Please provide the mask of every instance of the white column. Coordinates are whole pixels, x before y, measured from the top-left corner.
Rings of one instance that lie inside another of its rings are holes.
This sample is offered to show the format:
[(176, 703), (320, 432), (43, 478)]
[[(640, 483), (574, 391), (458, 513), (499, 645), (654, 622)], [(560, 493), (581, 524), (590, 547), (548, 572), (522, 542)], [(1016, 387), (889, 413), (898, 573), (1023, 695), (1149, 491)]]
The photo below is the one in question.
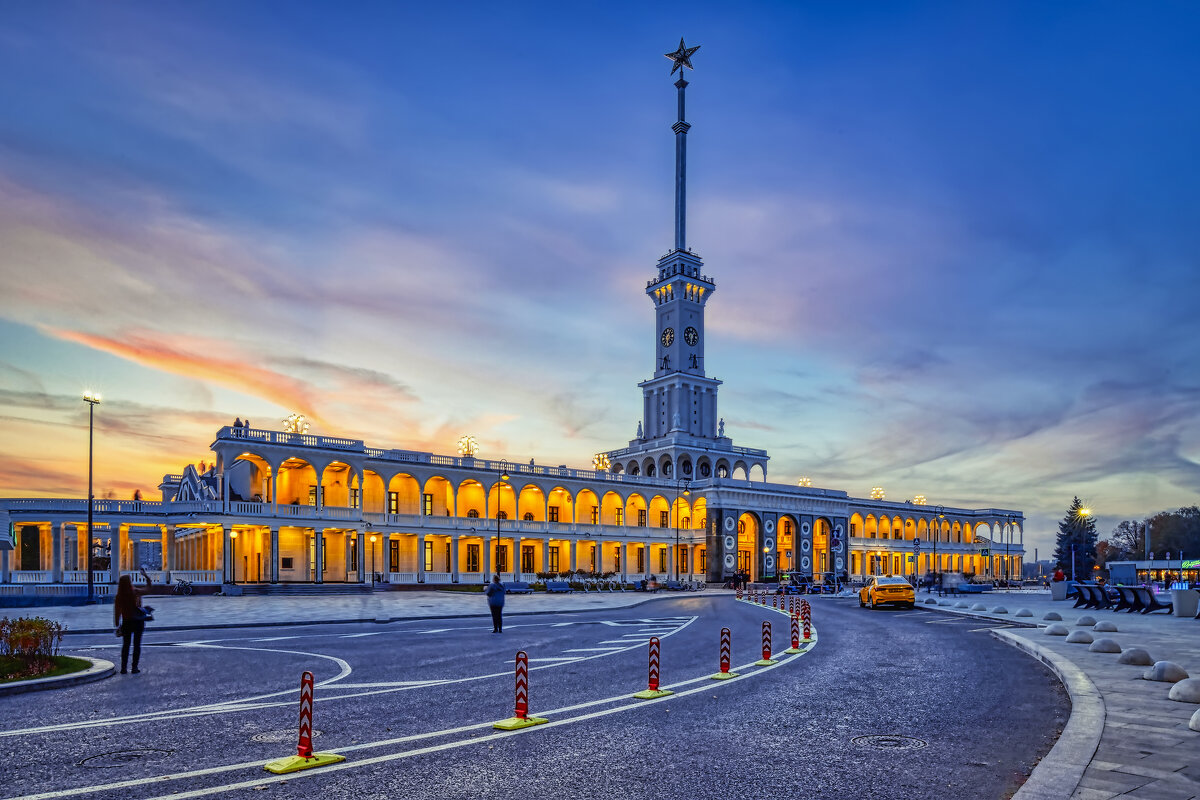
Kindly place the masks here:
[(572, 539), (569, 544), (569, 555), (570, 571), (574, 573), (577, 569), (577, 556), (578, 540)]
[(62, 583), (62, 555), (64, 535), (64, 529), (67, 523), (63, 522), (56, 525), (51, 524), (51, 546), (52, 550), (51, 559), (51, 583)]
[(109, 526), (110, 578), (110, 583), (116, 585), (119, 581), (121, 566), (122, 543), (121, 531), (121, 527), (119, 524), (115, 526)]
[(423, 534), (417, 536), (417, 574), (418, 583), (424, 583), (425, 579), (425, 535)]
[(542, 573), (549, 573), (549, 555), (550, 539), (546, 538), (542, 540)]
[(6, 584), (10, 582), (10, 550), (0, 550), (0, 583)]
[(618, 543), (618, 549), (620, 560), (620, 579), (623, 583), (627, 580), (628, 566), (628, 543), (624, 542)]
[(270, 582), (274, 584), (279, 582), (279, 564), (280, 560), (279, 549), (279, 540), (280, 532), (278, 527), (270, 527), (269, 534)]
[(490, 582), (493, 573), (492, 544), (492, 538), (488, 535), (483, 536), (482, 555), (482, 575), (484, 584)]
[(643, 542), (644, 564), (645, 573), (643, 577), (648, 580), (653, 571), (651, 543), (649, 542)]
[(450, 567), (451, 579), (453, 583), (458, 583), (460, 578), (459, 569), (459, 535), (455, 533), (450, 536), (450, 558), (451, 562)]
[(164, 575), (164, 583), (171, 584), (171, 571), (176, 568), (176, 555), (175, 526), (168, 524), (160, 527), (162, 534), (162, 555)]
[(233, 544), (233, 540), (231, 536), (232, 530), (231, 526), (223, 526), (221, 527), (222, 533), (221, 541), (222, 543), (222, 583), (232, 582), (234, 579), (233, 569), (235, 565), (235, 554)]
[(323, 531), (313, 528), (310, 529), (314, 544), (314, 578), (314, 582), (319, 584), (323, 583), (324, 559), (324, 549), (325, 545)]
[(277, 465), (272, 471), (272, 474), (270, 480), (271, 489), (270, 491), (272, 507), (272, 515), (277, 517), (278, 513), (277, 482), (278, 472), (279, 469)]
[[(365, 567), (366, 561), (366, 555), (364, 547), (365, 541), (365, 533), (361, 530), (356, 532), (357, 540), (357, 566), (358, 582), (362, 583), (366, 582), (366, 571)], [(361, 496), (361, 484), (360, 486), (360, 498)]]

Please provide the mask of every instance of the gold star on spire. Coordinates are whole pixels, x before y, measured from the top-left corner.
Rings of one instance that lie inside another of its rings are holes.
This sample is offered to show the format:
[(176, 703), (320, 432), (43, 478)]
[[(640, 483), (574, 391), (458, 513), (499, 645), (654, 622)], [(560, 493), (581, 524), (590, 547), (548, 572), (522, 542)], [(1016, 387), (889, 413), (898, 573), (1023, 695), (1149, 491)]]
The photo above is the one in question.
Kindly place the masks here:
[(701, 46), (686, 47), (682, 36), (678, 50), (672, 53), (663, 54), (674, 62), (671, 72), (672, 76), (676, 70), (680, 70), (684, 67), (689, 69), (693, 69), (690, 58), (694, 52), (698, 50)]

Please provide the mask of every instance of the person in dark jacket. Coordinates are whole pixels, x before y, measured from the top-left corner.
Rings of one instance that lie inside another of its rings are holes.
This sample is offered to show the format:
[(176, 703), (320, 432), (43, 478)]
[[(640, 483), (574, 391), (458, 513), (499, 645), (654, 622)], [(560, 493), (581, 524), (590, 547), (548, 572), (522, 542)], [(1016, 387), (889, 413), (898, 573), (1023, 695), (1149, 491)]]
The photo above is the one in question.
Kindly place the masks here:
[(506, 590), (500, 580), (499, 575), (494, 575), (493, 580), (487, 587), (485, 591), (493, 622), (493, 633), (502, 633), (502, 614), (505, 601)]
[(130, 576), (124, 575), (119, 578), (117, 591), (114, 600), (114, 623), (117, 635), (122, 637), (121, 662), (121, 674), (126, 674), (128, 661), (132, 643), (132, 672), (136, 674), (140, 673), (139, 665), (141, 650), (141, 642), (146, 620), (152, 610), (148, 607), (143, 608), (141, 594), (134, 589)]

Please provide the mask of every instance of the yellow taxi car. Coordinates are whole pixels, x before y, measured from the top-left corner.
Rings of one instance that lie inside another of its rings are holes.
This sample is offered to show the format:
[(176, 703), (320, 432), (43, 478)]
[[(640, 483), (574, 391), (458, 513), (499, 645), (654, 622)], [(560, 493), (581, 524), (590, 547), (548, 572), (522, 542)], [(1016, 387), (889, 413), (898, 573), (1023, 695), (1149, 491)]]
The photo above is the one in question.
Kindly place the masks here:
[(913, 587), (905, 578), (898, 576), (872, 576), (867, 583), (859, 592), (860, 607), (877, 608), (882, 605), (900, 605), (912, 609), (915, 605), (915, 591)]

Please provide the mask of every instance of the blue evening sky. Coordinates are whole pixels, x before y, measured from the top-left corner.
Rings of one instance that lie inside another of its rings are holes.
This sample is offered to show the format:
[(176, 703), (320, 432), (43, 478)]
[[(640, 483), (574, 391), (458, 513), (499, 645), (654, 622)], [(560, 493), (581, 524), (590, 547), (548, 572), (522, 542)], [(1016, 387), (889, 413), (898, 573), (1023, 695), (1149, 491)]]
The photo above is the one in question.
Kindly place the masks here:
[(1105, 534), (1117, 520), (1196, 502), (1200, 481), (1200, 47), (1200, 7), (1193, 3), (551, 3), (46, 2), (5, 4), (0, 21), (0, 495), (81, 495), (87, 429), (82, 387), (100, 387), (98, 489), (152, 492), (162, 474), (205, 458), (214, 429), (238, 416), (268, 428), (294, 410), (310, 416), (315, 432), (366, 438), (370, 444), (452, 452), (459, 434), (475, 434), (485, 456), (581, 465), (632, 438), (642, 409), (637, 382), (653, 374), (653, 309), (642, 290), (671, 241), (674, 94), (665, 57), (682, 36), (700, 47), (689, 75), (689, 240), (718, 286), (709, 307), (708, 373), (722, 379), (721, 412), (736, 443), (770, 450), (773, 481), (811, 476), (815, 485), (958, 506), (1024, 508), (1029, 542), (1046, 556), (1055, 524), (1075, 494), (1096, 508)]

